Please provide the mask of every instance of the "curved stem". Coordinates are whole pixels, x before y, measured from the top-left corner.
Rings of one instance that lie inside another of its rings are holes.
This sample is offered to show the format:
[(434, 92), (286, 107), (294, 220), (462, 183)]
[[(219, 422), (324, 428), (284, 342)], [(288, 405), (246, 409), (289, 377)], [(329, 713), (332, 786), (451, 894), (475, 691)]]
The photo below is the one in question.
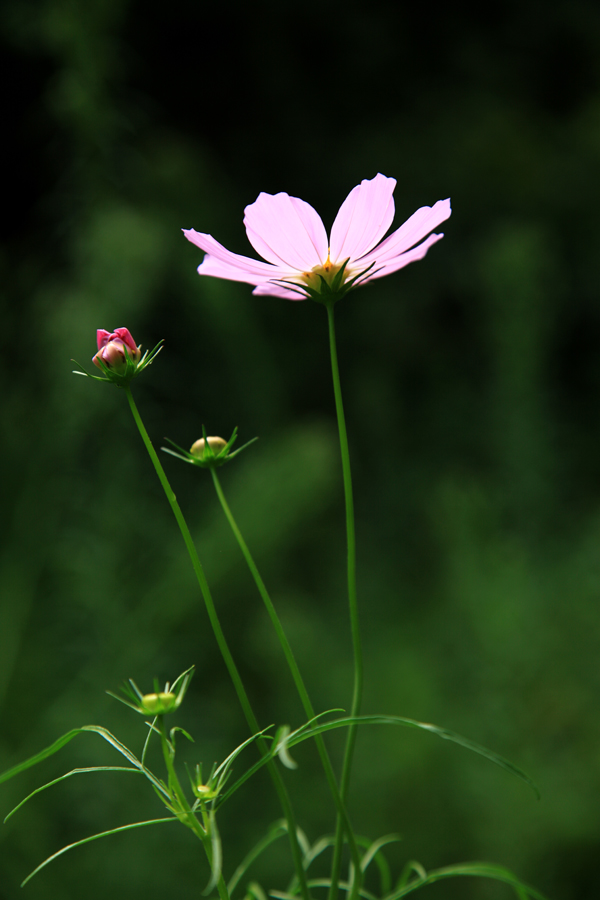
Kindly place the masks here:
[[(148, 435), (132, 395), (130, 388), (126, 386), (125, 391), (132, 414), (179, 527), (194, 569), (213, 631), (252, 735), (258, 733), (260, 729), (221, 626), (207, 580), (186, 522), (173, 491)], [(267, 766), (277, 792), (287, 822), (292, 854), (296, 871), (304, 900), (311, 900), (303, 864), (302, 852), (297, 839), (297, 828), (291, 803), (281, 776), (274, 762), (270, 760)], [(263, 738), (257, 738), (257, 745), (262, 755), (268, 755), (268, 748)]]
[[(229, 524), (256, 584), (280, 643), (306, 715), (309, 720), (314, 718), (316, 714), (292, 650), (274, 605), (254, 560), (230, 509), (221, 486), (215, 467), (209, 467), (217, 495)], [(322, 763), (327, 781), (339, 815), (342, 819), (347, 836), (356, 873), (360, 878), (360, 857), (353, 830), (346, 811), (323, 737), (319, 734), (314, 737)]]
[[(359, 622), (356, 583), (356, 554), (354, 508), (350, 461), (348, 442), (338, 365), (334, 318), (334, 304), (326, 304), (328, 320), (332, 376), (339, 434), (346, 512), (347, 554), (347, 585), (354, 660), (354, 680), (351, 711), (353, 717), (359, 714), (362, 694), (363, 674), (363, 666)], [(347, 798), (356, 736), (356, 725), (349, 725), (344, 756), (340, 790), (342, 799), (345, 803)], [(341, 867), (341, 860), (343, 844), (343, 824), (338, 814), (332, 869), (331, 885), (328, 900), (335, 900)]]

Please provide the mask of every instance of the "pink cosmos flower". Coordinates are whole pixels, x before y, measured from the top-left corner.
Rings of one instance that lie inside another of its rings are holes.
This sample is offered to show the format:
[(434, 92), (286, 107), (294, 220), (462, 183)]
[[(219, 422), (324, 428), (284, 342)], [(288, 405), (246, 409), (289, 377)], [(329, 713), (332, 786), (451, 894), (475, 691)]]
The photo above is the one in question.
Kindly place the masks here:
[(102, 369), (99, 360), (103, 362), (105, 366), (118, 372), (127, 370), (127, 359), (125, 355), (125, 346), (130, 359), (137, 364), (141, 358), (141, 350), (137, 346), (128, 329), (123, 327), (116, 329), (113, 334), (103, 329), (97, 329), (97, 339), (98, 351), (93, 358), (94, 364)]
[(198, 269), (199, 274), (249, 283), (255, 286), (253, 294), (274, 296), (300, 301), (309, 296), (319, 299), (334, 295), (338, 298), (351, 288), (396, 271), (425, 256), (429, 248), (444, 235), (429, 233), (451, 215), (450, 200), (439, 201), (432, 207), (421, 207), (404, 224), (382, 241), (393, 220), (395, 179), (379, 174), (370, 180), (364, 180), (351, 191), (339, 210), (328, 238), (323, 222), (312, 206), (300, 199), (281, 192), (275, 195), (260, 193), (256, 201), (245, 209), (244, 223), (249, 241), (266, 262), (239, 255), (227, 250), (210, 235), (184, 229), (185, 237), (207, 253)]

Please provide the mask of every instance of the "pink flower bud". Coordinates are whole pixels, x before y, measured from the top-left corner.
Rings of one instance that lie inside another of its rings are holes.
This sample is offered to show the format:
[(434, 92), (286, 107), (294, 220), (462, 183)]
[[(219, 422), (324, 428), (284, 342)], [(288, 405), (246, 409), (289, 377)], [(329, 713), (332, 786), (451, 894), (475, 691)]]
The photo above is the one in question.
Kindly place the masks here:
[(99, 359), (107, 367), (118, 373), (124, 373), (127, 368), (127, 358), (125, 352), (125, 347), (130, 360), (137, 364), (141, 358), (141, 351), (136, 345), (128, 329), (123, 327), (117, 328), (113, 334), (103, 329), (97, 329), (97, 338), (98, 352), (93, 358), (93, 362), (97, 367), (102, 368)]

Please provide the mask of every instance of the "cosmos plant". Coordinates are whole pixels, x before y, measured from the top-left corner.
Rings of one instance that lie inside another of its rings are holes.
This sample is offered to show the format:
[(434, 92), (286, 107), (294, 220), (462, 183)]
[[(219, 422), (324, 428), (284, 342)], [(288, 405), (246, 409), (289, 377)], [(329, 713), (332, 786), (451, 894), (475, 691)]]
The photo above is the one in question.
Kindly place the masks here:
[[(433, 231), (452, 214), (449, 199), (422, 207), (386, 238), (394, 217), (394, 179), (380, 174), (355, 186), (339, 209), (329, 236), (319, 215), (307, 202), (284, 193), (262, 194), (246, 208), (244, 221), (248, 238), (262, 261), (230, 252), (209, 234), (184, 229), (185, 237), (206, 254), (197, 271), (202, 275), (252, 284), (253, 294), (295, 300), (312, 298), (327, 311), (334, 402), (339, 432), (341, 471), (345, 499), (347, 556), (346, 579), (354, 665), (350, 712), (342, 716), (343, 709), (319, 711), (313, 704), (275, 606), (225, 496), (217, 471), (253, 443), (252, 439), (233, 452), (237, 428), (228, 440), (202, 431), (187, 452), (174, 442), (164, 451), (199, 469), (209, 469), (219, 503), (251, 574), (282, 651), (282, 663), (288, 667), (304, 711), (305, 721), (295, 727), (259, 724), (229, 645), (192, 535), (132, 396), (131, 383), (157, 357), (161, 344), (143, 356), (127, 328), (98, 329), (94, 365), (102, 372), (88, 377), (121, 387), (183, 538), (212, 630), (248, 727), (249, 736), (204, 778), (199, 761), (182, 782), (175, 763), (179, 740), (192, 737), (178, 725), (167, 730), (165, 719), (177, 713), (191, 681), (192, 667), (162, 689), (156, 681), (151, 692), (143, 693), (131, 678), (119, 699), (147, 719), (145, 739), (139, 757), (102, 726), (89, 725), (73, 729), (47, 748), (0, 775), (0, 783), (45, 760), (79, 734), (92, 732), (110, 744), (122, 757), (120, 766), (94, 766), (73, 770), (33, 791), (8, 816), (40, 792), (71, 776), (103, 771), (132, 773), (146, 778), (161, 806), (161, 817), (132, 822), (69, 844), (41, 863), (25, 881), (72, 848), (121, 831), (172, 822), (182, 824), (193, 832), (203, 846), (210, 874), (204, 894), (218, 893), (220, 900), (230, 900), (258, 857), (280, 837), (287, 836), (292, 876), (285, 891), (270, 891), (277, 900), (312, 900), (315, 890), (327, 889), (327, 900), (337, 900), (341, 891), (350, 900), (397, 900), (437, 880), (465, 876), (491, 878), (509, 885), (520, 900), (543, 897), (503, 867), (476, 861), (428, 871), (411, 859), (393, 883), (382, 849), (399, 837), (391, 834), (371, 841), (357, 835), (347, 804), (356, 731), (359, 726), (392, 725), (418, 729), (456, 743), (486, 758), (535, 787), (527, 775), (502, 757), (445, 728), (397, 716), (361, 714), (363, 667), (358, 608), (353, 490), (334, 324), (334, 306), (347, 292), (423, 258), (443, 234)], [(248, 835), (251, 847), (227, 881), (225, 873), (230, 864), (221, 844), (216, 813), (265, 765), (268, 770), (283, 816), (265, 835)], [(286, 782), (286, 770), (298, 768), (290, 750), (305, 739), (316, 742), (335, 818), (333, 831), (311, 843), (298, 824)], [(347, 733), (343, 760), (333, 762), (324, 738), (329, 731), (342, 728)], [(146, 764), (149, 740), (161, 742), (164, 774), (155, 774)], [(232, 764), (252, 745), (259, 755), (230, 781)], [(244, 885), (246, 900), (267, 900), (264, 889), (252, 879)], [(379, 873), (379, 886), (367, 871), (373, 862)], [(341, 873), (347, 847), (347, 876)], [(332, 855), (325, 869), (323, 865), (328, 852)]]

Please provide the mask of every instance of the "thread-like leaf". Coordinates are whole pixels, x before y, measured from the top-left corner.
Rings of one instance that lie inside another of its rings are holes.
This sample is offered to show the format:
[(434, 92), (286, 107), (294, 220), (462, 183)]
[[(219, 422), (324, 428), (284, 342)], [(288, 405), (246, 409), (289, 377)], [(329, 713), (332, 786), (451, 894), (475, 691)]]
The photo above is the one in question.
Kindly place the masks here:
[[(466, 748), (480, 755), (519, 778), (529, 785), (539, 799), (540, 793), (535, 783), (523, 770), (494, 752), (456, 733), (444, 728), (404, 717), (376, 715), (371, 716), (345, 717), (317, 725), (311, 725), (315, 720), (328, 713), (322, 713), (290, 734), (286, 740), (287, 747), (293, 746), (318, 734), (342, 727), (347, 727), (355, 723), (359, 725), (387, 724), (398, 725), (427, 731)], [(263, 757), (241, 776), (236, 781), (220, 799), (219, 806), (227, 800), (237, 789), (274, 756), (277, 749), (277, 742), (270, 753)]]
[(262, 837), (243, 859), (236, 869), (227, 885), (228, 893), (231, 895), (233, 891), (252, 863), (275, 841), (287, 833), (287, 826), (285, 821), (279, 820), (271, 826), (266, 835)]
[[(261, 758), (231, 785), (229, 789), (219, 798), (215, 801), (217, 809), (223, 803), (257, 771), (268, 762), (273, 759), (277, 752), (277, 741), (274, 741), (270, 752)], [(295, 737), (294, 743), (298, 743), (301, 740), (310, 738), (311, 734), (307, 732), (305, 739), (297, 736), (304, 733), (311, 728), (312, 724), (324, 716), (342, 710), (336, 709), (331, 709), (319, 714), (301, 726), (292, 733)], [(252, 736), (249, 741), (255, 739)], [(270, 739), (268, 735), (265, 736)]]
[(138, 768), (128, 767), (106, 766), (76, 768), (34, 790), (6, 815), (4, 822), (6, 823), (10, 817), (28, 801), (37, 794), (58, 783), (74, 775), (79, 774), (101, 771), (118, 771), (131, 772), (135, 774), (142, 774)]
[(217, 767), (211, 775), (210, 781), (216, 780), (220, 784), (222, 784), (229, 771), (234, 760), (242, 751), (246, 747), (261, 736), (265, 736), (267, 731), (274, 726), (272, 725), (253, 735), (247, 739), (230, 753), (228, 757)]
[(82, 732), (88, 731), (98, 734), (131, 762), (133, 766), (139, 769), (154, 786), (170, 800), (170, 794), (164, 787), (163, 782), (159, 779), (124, 745), (106, 729), (100, 726), (84, 726), (79, 730)]
[(427, 873), (423, 866), (417, 861), (413, 860), (409, 860), (405, 865), (396, 886), (396, 891), (406, 886), (413, 872), (415, 872), (419, 878), (427, 878)]
[(397, 834), (388, 834), (372, 842), (363, 856), (361, 862), (361, 870), (364, 872), (382, 848), (388, 844), (401, 841), (402, 837)]
[(145, 723), (149, 725), (148, 732), (144, 744), (140, 760), (143, 766), (145, 764), (145, 760), (148, 749), (150, 738), (154, 729), (155, 731), (155, 724), (158, 717), (154, 717), (153, 721), (150, 723)]
[(361, 869), (363, 873), (365, 872), (372, 861), (375, 860), (380, 872), (381, 884), (381, 891), (382, 895), (388, 892), (391, 887), (391, 874), (389, 866), (383, 853), (381, 852), (383, 847), (391, 843), (401, 841), (402, 837), (397, 834), (388, 834), (372, 842), (363, 856), (361, 862)]
[[(276, 891), (271, 890), (270, 896), (279, 900), (298, 900), (298, 894)], [(331, 879), (327, 878), (321, 878), (317, 879), (310, 879), (307, 883), (309, 888), (316, 887), (324, 887), (329, 888), (331, 885)], [(380, 900), (374, 894), (360, 887), (358, 894), (366, 900)], [(352, 890), (352, 885), (347, 882), (339, 881), (338, 888), (348, 893)]]
[(298, 730), (289, 735), (287, 743), (291, 746), (316, 734), (325, 732), (334, 728), (347, 727), (353, 724), (393, 724), (427, 731), (447, 740), (458, 744), (484, 757), (527, 783), (539, 799), (540, 795), (538, 788), (530, 777), (522, 770), (514, 764), (492, 751), (450, 730), (431, 724), (403, 717), (375, 715), (370, 716), (346, 717), (312, 727), (307, 731)]
[(508, 884), (527, 898), (533, 898), (533, 900), (547, 900), (542, 894), (532, 887), (521, 882), (512, 872), (501, 866), (481, 862), (475, 862), (455, 865), (431, 871), (423, 876), (418, 876), (404, 886), (387, 895), (383, 900), (397, 900), (422, 887), (437, 881), (453, 877), (481, 877), (499, 881)]
[(49, 857), (33, 870), (21, 884), (21, 888), (27, 883), (40, 871), (51, 862), (69, 850), (79, 846), (107, 836), (147, 825), (163, 823), (173, 821), (180, 821), (175, 817), (169, 817), (167, 818), (155, 819), (134, 823), (119, 827), (87, 837), (64, 847)]
[(256, 882), (250, 882), (247, 887), (247, 898), (254, 898), (254, 900), (267, 900), (267, 896), (265, 892), (261, 886)]
[[(363, 837), (355, 836), (356, 843), (367, 850), (361, 861), (361, 869), (363, 873), (374, 859), (379, 867), (382, 886), (382, 895), (389, 891), (391, 884), (389, 865), (381, 852), (382, 846), (402, 839), (399, 835), (389, 834), (373, 842)], [(305, 870), (308, 870), (313, 861), (327, 849), (335, 844), (335, 834), (321, 836), (305, 854), (303, 862)], [(297, 887), (297, 878), (293, 877), (287, 892), (293, 894)], [(351, 876), (348, 883), (352, 882)]]
[(319, 856), (329, 847), (335, 845), (335, 835), (325, 835), (316, 841), (305, 856), (303, 861), (305, 869), (308, 869), (314, 860)]
[(33, 766), (43, 761), (57, 752), (75, 737), (81, 733), (81, 729), (73, 729), (59, 738), (51, 745), (31, 757), (0, 774), (0, 784)]
[(276, 751), (282, 764), (287, 768), (292, 770), (298, 768), (297, 764), (290, 755), (287, 748), (288, 737), (290, 733), (290, 729), (289, 726), (282, 726), (277, 732), (275, 737)]
[(218, 882), (220, 878), (222, 870), (222, 846), (214, 812), (212, 809), (209, 815), (210, 829), (211, 855), (211, 877), (206, 887), (203, 892), (203, 896), (207, 896), (211, 892)]
[(169, 800), (170, 796), (164, 787), (163, 783), (124, 745), (106, 729), (100, 726), (90, 725), (71, 730), (56, 740), (53, 744), (1, 774), (0, 775), (0, 783), (4, 782), (48, 758), (56, 753), (74, 738), (80, 734), (89, 732), (98, 734), (120, 753), (137, 769), (142, 772), (155, 787)]

